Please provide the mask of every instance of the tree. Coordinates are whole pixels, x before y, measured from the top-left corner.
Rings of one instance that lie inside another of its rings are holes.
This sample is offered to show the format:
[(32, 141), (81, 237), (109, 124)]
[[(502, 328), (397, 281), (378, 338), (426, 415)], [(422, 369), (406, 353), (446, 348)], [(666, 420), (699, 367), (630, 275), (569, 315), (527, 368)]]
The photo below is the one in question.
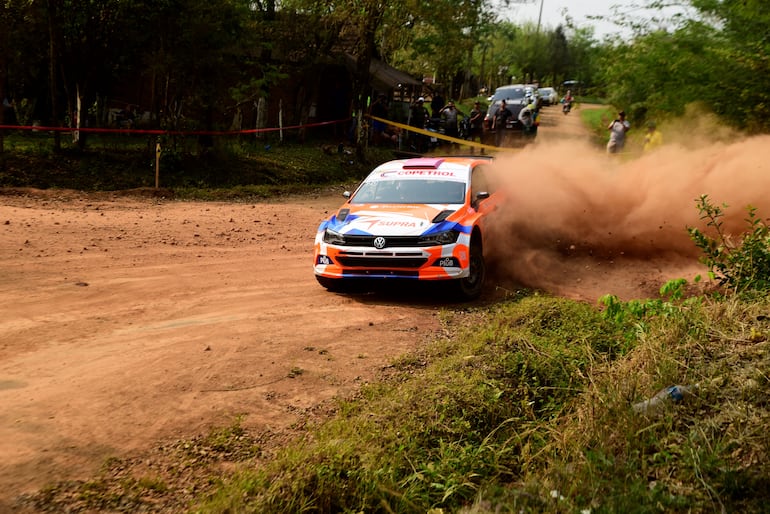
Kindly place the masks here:
[[(708, 20), (712, 21), (712, 26), (721, 28), (718, 36), (713, 39), (712, 56), (719, 69), (718, 80), (720, 94), (731, 98), (731, 103), (719, 102), (714, 104), (716, 112), (736, 124), (741, 124), (753, 131), (767, 131), (770, 127), (770, 100), (766, 97), (770, 83), (770, 40), (767, 36), (767, 31), (770, 24), (770, 13), (765, 2), (758, 0), (691, 0), (691, 4)], [(710, 92), (718, 89), (711, 87)]]

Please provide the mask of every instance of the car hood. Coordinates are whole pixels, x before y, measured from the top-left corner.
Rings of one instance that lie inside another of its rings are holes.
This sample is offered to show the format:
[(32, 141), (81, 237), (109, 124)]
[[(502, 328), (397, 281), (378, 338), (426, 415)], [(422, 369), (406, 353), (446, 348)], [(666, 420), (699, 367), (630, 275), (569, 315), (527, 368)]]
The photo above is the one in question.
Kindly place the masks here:
[[(346, 205), (328, 221), (327, 228), (346, 235), (416, 236), (439, 230), (446, 230), (455, 224), (444, 220), (451, 213), (453, 213), (462, 206), (447, 204), (442, 205), (408, 204), (365, 204), (363, 205)], [(438, 216), (441, 221), (434, 223)]]

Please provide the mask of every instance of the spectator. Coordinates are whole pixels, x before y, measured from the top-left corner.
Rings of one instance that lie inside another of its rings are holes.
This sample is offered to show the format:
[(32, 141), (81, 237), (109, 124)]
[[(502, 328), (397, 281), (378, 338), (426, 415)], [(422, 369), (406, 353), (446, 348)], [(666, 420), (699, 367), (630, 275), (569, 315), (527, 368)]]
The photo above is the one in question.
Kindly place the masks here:
[[(409, 126), (420, 129), (424, 129), (429, 116), (427, 109), (424, 106), (424, 97), (419, 97), (416, 102), (411, 105), (410, 109)], [(412, 145), (417, 152), (421, 153), (425, 152), (426, 148), (425, 135), (417, 133), (413, 133), (409, 135), (413, 142)]]
[[(386, 95), (382, 94), (379, 94), (376, 100), (371, 105), (369, 111), (370, 116), (382, 119), (388, 119), (388, 112)], [(382, 143), (385, 138), (384, 134), (386, 129), (386, 125), (383, 121), (372, 119), (372, 143), (378, 145)]]
[(442, 95), (440, 90), (437, 90), (433, 96), (431, 102), (431, 109), (432, 117), (437, 118), (441, 117), (441, 111), (445, 106), (445, 100)]
[[(484, 113), (481, 107), (480, 102), (476, 101), (473, 108), (470, 113), (469, 126), (469, 140), (473, 142), (477, 138), (480, 143), (482, 142), (483, 124)], [(471, 146), (470, 152), (474, 153), (474, 148)], [(480, 152), (484, 153), (483, 148)]]
[(522, 126), (522, 131), (523, 135), (527, 136), (534, 135), (535, 130), (534, 119), (535, 118), (533, 105), (530, 99), (527, 99), (525, 104), (520, 111), (518, 116), (518, 120)]
[(643, 150), (644, 152), (648, 152), (662, 145), (663, 141), (662, 134), (656, 127), (656, 123), (654, 121), (650, 121), (647, 125), (647, 132), (645, 135), (645, 140)]
[(1, 120), (3, 124), (12, 125), (16, 125), (17, 123), (16, 115), (15, 110), (15, 104), (13, 100), (7, 97), (5, 97), (3, 101), (3, 116)]
[(501, 103), (493, 119), (491, 128), (495, 131), (496, 139), (496, 146), (500, 147), (504, 139), (504, 135), (508, 120), (513, 114), (507, 107), (505, 100), (501, 100)]
[(610, 123), (607, 128), (610, 132), (610, 138), (607, 147), (607, 152), (611, 154), (622, 152), (625, 142), (626, 133), (630, 128), (630, 124), (625, 117), (625, 112), (621, 110), (618, 114), (618, 118)]
[(456, 138), (459, 136), (458, 127), (458, 115), (466, 116), (457, 109), (453, 101), (450, 100), (439, 112), (439, 115), (443, 115), (445, 131), (445, 135)]

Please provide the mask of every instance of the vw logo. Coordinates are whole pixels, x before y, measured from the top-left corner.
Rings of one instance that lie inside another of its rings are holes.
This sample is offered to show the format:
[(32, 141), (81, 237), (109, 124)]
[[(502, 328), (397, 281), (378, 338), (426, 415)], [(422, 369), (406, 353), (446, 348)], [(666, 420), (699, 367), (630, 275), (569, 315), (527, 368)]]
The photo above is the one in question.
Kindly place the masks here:
[(376, 237), (373, 241), (373, 243), (374, 247), (378, 249), (382, 249), (386, 246), (386, 242), (385, 238), (380, 236), (381, 237)]

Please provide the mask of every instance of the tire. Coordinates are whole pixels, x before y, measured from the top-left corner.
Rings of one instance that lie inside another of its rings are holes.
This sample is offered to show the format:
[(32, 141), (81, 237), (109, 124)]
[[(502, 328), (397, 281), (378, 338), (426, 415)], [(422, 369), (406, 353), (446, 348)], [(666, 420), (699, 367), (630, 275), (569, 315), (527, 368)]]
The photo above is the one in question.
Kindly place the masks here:
[(456, 292), (460, 299), (465, 300), (473, 300), (479, 297), (483, 291), (487, 270), (485, 261), (483, 255), (483, 249), (480, 241), (472, 241), (470, 249), (470, 272), (468, 277), (457, 280), (456, 287)]

